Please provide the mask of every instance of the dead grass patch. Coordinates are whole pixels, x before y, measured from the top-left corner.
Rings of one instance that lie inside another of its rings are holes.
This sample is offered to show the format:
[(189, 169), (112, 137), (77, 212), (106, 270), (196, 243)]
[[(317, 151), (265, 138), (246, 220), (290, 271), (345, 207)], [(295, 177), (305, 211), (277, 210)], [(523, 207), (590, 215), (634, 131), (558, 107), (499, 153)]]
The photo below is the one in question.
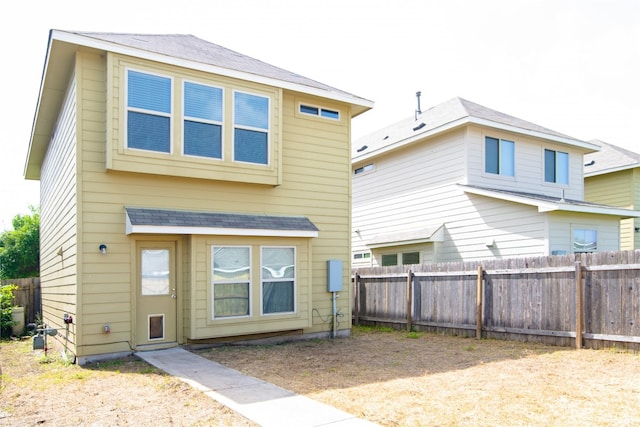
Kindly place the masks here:
[(640, 357), (636, 354), (611, 350), (575, 350), (529, 343), (489, 340), (479, 340), (431, 334), (355, 327), (351, 337), (328, 340), (315, 340), (265, 346), (228, 346), (198, 351), (201, 355), (248, 374), (386, 426), (459, 426), (640, 425)]
[(35, 425), (58, 426), (159, 426), (166, 425), (189, 426), (255, 426), (243, 417), (192, 388), (178, 379), (170, 376), (133, 356), (82, 367), (64, 362), (59, 353), (50, 352), (46, 359), (41, 351), (31, 351), (31, 341), (0, 341), (0, 426), (22, 426)]

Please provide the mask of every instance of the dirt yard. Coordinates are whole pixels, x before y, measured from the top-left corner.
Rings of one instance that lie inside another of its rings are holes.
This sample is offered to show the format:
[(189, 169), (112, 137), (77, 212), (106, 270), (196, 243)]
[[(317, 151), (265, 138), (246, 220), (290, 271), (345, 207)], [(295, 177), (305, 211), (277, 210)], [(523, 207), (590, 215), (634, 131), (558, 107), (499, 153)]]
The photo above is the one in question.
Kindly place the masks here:
[[(354, 330), (351, 338), (303, 341), (267, 346), (230, 346), (194, 351), (205, 357), (385, 426), (613, 426), (640, 426), (640, 355), (612, 350), (580, 350), (492, 340), (476, 340), (428, 334), (362, 328)], [(174, 379), (132, 357), (82, 368), (57, 361), (42, 364), (42, 358), (30, 351), (29, 345), (3, 342), (0, 348), (0, 366), (2, 370), (0, 425), (185, 425), (251, 426), (250, 422)]]

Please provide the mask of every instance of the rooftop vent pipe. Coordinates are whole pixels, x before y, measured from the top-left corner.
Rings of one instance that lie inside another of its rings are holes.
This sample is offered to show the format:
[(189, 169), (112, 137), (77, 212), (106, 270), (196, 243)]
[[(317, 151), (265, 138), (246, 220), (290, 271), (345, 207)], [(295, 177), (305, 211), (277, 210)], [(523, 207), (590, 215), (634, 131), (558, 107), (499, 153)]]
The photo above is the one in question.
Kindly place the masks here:
[(420, 103), (421, 91), (417, 91), (416, 93), (417, 101), (417, 110), (415, 110), (415, 120), (417, 120), (417, 118), (418, 114), (422, 114), (421, 107)]

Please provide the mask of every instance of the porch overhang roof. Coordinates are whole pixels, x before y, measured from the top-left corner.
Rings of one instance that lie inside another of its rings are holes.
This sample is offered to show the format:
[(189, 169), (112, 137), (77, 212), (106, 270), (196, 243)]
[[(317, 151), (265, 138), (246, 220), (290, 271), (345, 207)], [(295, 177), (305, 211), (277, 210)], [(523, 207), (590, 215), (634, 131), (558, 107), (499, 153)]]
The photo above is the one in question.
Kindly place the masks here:
[(138, 208), (126, 207), (126, 234), (187, 234), (241, 236), (290, 237), (318, 237), (319, 230), (308, 218), (300, 216), (279, 216), (233, 213), (172, 210), (151, 208)]
[(599, 204), (578, 200), (566, 199), (562, 197), (553, 197), (535, 194), (503, 190), (483, 188), (482, 187), (458, 184), (464, 192), (493, 198), (506, 201), (524, 204), (536, 207), (540, 213), (551, 212), (569, 212), (615, 216), (621, 218), (636, 218), (640, 217), (640, 211), (631, 210), (612, 206)]
[(373, 249), (377, 248), (433, 242), (439, 242), (443, 241), (442, 224), (435, 226), (426, 228), (402, 231), (394, 233), (382, 234), (376, 235), (371, 238), (367, 244), (368, 247)]

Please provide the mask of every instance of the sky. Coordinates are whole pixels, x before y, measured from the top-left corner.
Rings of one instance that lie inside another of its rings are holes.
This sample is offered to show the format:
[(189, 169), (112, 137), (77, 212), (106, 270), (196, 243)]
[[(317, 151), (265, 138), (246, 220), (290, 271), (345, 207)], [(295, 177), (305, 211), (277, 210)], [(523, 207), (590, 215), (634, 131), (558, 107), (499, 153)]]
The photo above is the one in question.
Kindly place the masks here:
[(457, 96), (585, 141), (597, 139), (640, 153), (640, 0), (325, 0), (318, 2), (295, 0), (184, 0), (172, 3), (166, 0), (114, 0), (98, 3), (85, 0), (3, 2), (0, 30), (2, 101), (0, 105), (0, 191), (0, 231), (12, 229), (12, 217), (30, 212), (29, 206), (39, 206), (39, 182), (24, 179), (24, 168), (39, 91), (50, 29), (96, 32), (190, 34), (375, 102), (373, 109), (352, 120), (352, 136), (354, 140), (376, 130), (414, 115), (417, 91), (421, 92), (422, 111)]

